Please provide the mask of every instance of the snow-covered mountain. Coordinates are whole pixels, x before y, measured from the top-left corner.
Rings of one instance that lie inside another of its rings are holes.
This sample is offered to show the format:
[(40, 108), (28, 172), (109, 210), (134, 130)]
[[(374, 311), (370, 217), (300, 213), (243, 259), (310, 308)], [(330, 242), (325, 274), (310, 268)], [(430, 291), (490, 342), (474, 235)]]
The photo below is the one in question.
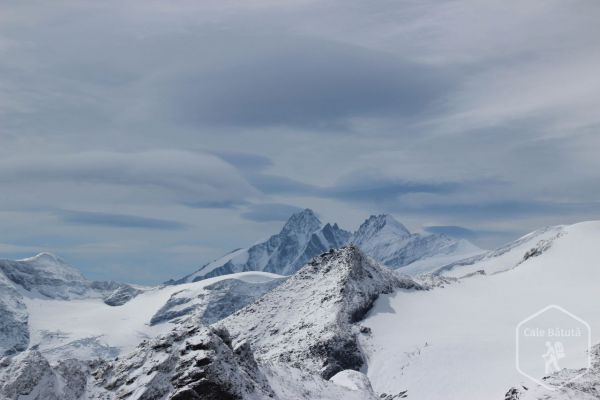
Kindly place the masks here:
[(361, 320), (381, 293), (390, 293), (396, 289), (421, 289), (420, 285), (407, 278), (400, 278), (390, 270), (375, 264), (354, 245), (337, 250), (332, 250), (316, 258), (281, 285), (265, 295), (256, 302), (216, 324), (228, 328), (236, 341), (249, 340), (259, 360), (273, 362), (285, 362), (328, 378), (344, 369), (359, 369), (364, 362), (356, 340), (360, 328), (353, 323)]
[(267, 241), (256, 244), (250, 247), (234, 251), (227, 255), (204, 266), (197, 271), (176, 281), (169, 283), (180, 283), (191, 282), (220, 275), (245, 271), (263, 271), (286, 275), (292, 274), (298, 270), (312, 258), (327, 250), (343, 246), (349, 239), (350, 233), (339, 228), (337, 224), (323, 224), (312, 210), (306, 209), (291, 216), (279, 233), (270, 237)]
[(248, 343), (233, 345), (226, 330), (212, 328), (192, 319), (176, 326), (167, 333), (141, 343), (136, 350), (119, 360), (110, 361), (98, 360), (85, 362), (75, 359), (64, 359), (52, 364), (38, 351), (30, 350), (15, 357), (0, 359), (0, 398), (14, 400), (34, 399), (39, 400), (75, 400), (79, 399), (96, 400), (122, 399), (141, 400), (193, 400), (197, 399), (218, 400), (314, 400), (374, 400), (378, 399), (391, 400), (396, 397), (376, 397), (366, 377), (358, 371), (343, 371), (328, 381), (292, 367), (258, 364)]
[[(592, 327), (592, 343), (600, 343), (600, 315), (593, 297), (600, 287), (600, 271), (595, 264), (600, 257), (600, 222), (589, 222), (566, 226), (550, 227), (532, 233), (498, 249), (436, 267), (435, 272), (410, 278), (398, 271), (383, 267), (353, 244), (319, 254), (289, 278), (262, 271), (236, 273), (183, 284), (140, 289), (133, 297), (125, 288), (113, 293), (117, 307), (106, 304), (107, 297), (86, 297), (63, 281), (80, 281), (75, 274), (58, 282), (60, 297), (43, 296), (37, 286), (54, 293), (49, 279), (34, 278), (43, 273), (20, 266), (15, 280), (0, 272), (0, 304), (3, 308), (3, 343), (14, 354), (0, 359), (0, 398), (5, 399), (246, 399), (450, 399), (564, 400), (597, 398), (600, 387), (599, 346), (593, 349), (594, 364), (590, 370), (576, 369), (584, 366), (585, 352), (574, 354), (575, 369), (565, 369), (545, 377), (544, 382), (561, 384), (581, 374), (563, 388), (551, 392), (530, 382), (515, 369), (515, 329), (521, 321), (549, 304), (557, 304), (584, 319)], [(376, 217), (361, 231), (362, 243), (383, 242), (385, 237), (412, 237), (397, 221)], [(23, 323), (30, 338), (22, 344), (6, 331), (18, 332)], [(538, 352), (525, 362), (540, 362)], [(30, 290), (14, 282), (26, 280)]]
[(134, 348), (141, 340), (165, 332), (174, 324), (192, 314), (198, 314), (201, 320), (211, 323), (223, 318), (240, 309), (283, 281), (278, 275), (256, 272), (250, 272), (220, 277), (192, 284), (150, 288), (110, 282), (89, 281), (77, 270), (58, 257), (47, 253), (42, 253), (34, 257), (18, 261), (0, 260), (0, 354), (13, 354), (31, 348), (37, 349), (44, 357), (53, 362), (64, 358), (73, 357), (83, 360), (98, 358), (111, 358)]
[(24, 350), (28, 347), (31, 337), (30, 302), (35, 301), (69, 301), (79, 299), (96, 299), (113, 305), (122, 304), (141, 292), (128, 285), (114, 282), (95, 282), (89, 281), (77, 270), (58, 257), (48, 253), (41, 253), (33, 257), (15, 261), (9, 260), (0, 260), (0, 354), (10, 354)]
[(48, 253), (41, 253), (33, 257), (21, 260), (14, 261), (8, 260), (0, 260), (0, 272), (8, 279), (34, 296), (39, 295), (48, 298), (63, 299), (89, 297), (91, 295), (99, 295), (96, 293), (89, 293), (92, 291), (91, 282), (87, 281), (80, 272), (55, 255)]
[(427, 272), (454, 261), (481, 254), (482, 250), (466, 240), (453, 238), (440, 234), (425, 234), (411, 233), (399, 222), (390, 215), (385, 214), (369, 217), (353, 235), (334, 224), (323, 225), (312, 210), (306, 209), (291, 216), (279, 233), (270, 237), (267, 241), (256, 244), (250, 247), (236, 250), (219, 259), (205, 265), (195, 272), (178, 280), (172, 280), (167, 283), (174, 284), (190, 282), (230, 273), (245, 271), (265, 271), (285, 275), (293, 274), (312, 258), (330, 249), (336, 249), (351, 243), (358, 246), (363, 252), (377, 261), (391, 268), (410, 267), (403, 270), (408, 274), (415, 274)]
[(407, 228), (390, 215), (383, 214), (369, 217), (352, 236), (350, 242), (361, 248), (365, 253), (379, 262), (391, 268), (403, 268), (403, 272), (407, 274), (415, 274), (429, 271), (434, 267), (443, 265), (456, 260), (482, 253), (483, 251), (465, 239), (457, 239), (441, 234), (426, 234), (410, 233)]
[(91, 298), (102, 298), (108, 301), (108, 305), (119, 305), (142, 292), (129, 285), (112, 281), (89, 281), (75, 268), (71, 266), (58, 256), (48, 253), (40, 253), (35, 256), (20, 260), (0, 260), (0, 275), (23, 295), (27, 297), (37, 297), (60, 300)]
[(100, 298), (50, 301), (38, 298), (25, 298), (25, 303), (29, 312), (30, 347), (36, 347), (47, 358), (52, 361), (68, 357), (73, 357), (85, 360), (99, 358), (107, 359), (129, 352), (142, 341), (164, 333), (191, 315), (197, 315), (200, 320), (209, 323), (225, 317), (243, 307), (263, 294), (269, 287), (273, 287), (282, 282), (282, 278), (277, 275), (260, 272), (247, 272), (213, 278), (189, 284), (148, 288), (127, 303), (117, 307), (109, 306)]
[[(347, 247), (320, 255), (294, 275), (256, 301), (208, 328), (198, 314), (183, 318), (167, 330), (141, 342), (133, 351), (117, 360), (91, 361), (63, 358), (51, 361), (37, 348), (1, 361), (0, 394), (10, 399), (28, 398), (61, 399), (196, 399), (333, 399), (367, 400), (400, 398), (386, 395), (377, 397), (365, 375), (357, 371), (365, 362), (357, 337), (366, 333), (359, 324), (379, 296), (397, 290), (410, 291), (423, 289), (420, 285), (372, 262), (355, 247)], [(144, 311), (138, 302), (148, 307), (147, 291), (120, 307), (106, 307), (113, 312), (130, 307), (128, 315)], [(189, 290), (199, 285), (209, 286), (225, 280), (219, 277), (198, 282), (162, 288), (175, 296), (178, 290)], [(101, 313), (90, 310), (98, 324), (96, 330), (103, 322)], [(267, 274), (260, 272), (244, 273), (254, 279)], [(126, 326), (130, 336), (135, 332), (136, 326)], [(79, 325), (87, 322), (78, 318)]]

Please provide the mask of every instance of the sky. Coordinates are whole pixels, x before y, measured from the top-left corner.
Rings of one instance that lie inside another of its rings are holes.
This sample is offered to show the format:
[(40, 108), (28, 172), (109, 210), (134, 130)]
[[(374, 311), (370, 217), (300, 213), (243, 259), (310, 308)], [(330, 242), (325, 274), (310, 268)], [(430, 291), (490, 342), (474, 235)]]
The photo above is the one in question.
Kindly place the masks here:
[(278, 231), (290, 213), (309, 206), (323, 219), (352, 231), (371, 214), (390, 213), (415, 232), (442, 232), (464, 237), (485, 248), (492, 248), (537, 228), (599, 218), (600, 206), (600, 73), (600, 2), (571, 0), (340, 1), (194, 1), (176, 0), (38, 1), (4, 0), (0, 7), (0, 258), (18, 258), (49, 250), (82, 270), (87, 277), (150, 284), (186, 274), (233, 249), (249, 245)]

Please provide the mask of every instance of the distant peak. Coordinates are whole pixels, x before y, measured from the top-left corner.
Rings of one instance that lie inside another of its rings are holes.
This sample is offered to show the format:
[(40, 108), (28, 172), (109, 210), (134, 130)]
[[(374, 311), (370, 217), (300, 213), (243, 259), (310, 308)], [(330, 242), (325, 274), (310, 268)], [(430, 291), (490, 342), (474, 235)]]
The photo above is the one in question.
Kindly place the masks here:
[(310, 218), (314, 218), (318, 219), (315, 212), (312, 209), (306, 208), (294, 214), (295, 215), (299, 215), (304, 216)]
[(313, 232), (317, 230), (321, 227), (322, 223), (314, 212), (310, 209), (307, 208), (294, 214), (290, 217), (284, 226), (282, 232), (288, 232), (292, 231), (297, 232)]
[(32, 262), (50, 262), (58, 264), (62, 264), (66, 263), (59, 257), (54, 254), (47, 252), (42, 252), (35, 255), (35, 256), (19, 260), (19, 261)]
[(363, 223), (359, 229), (359, 231), (364, 230), (374, 231), (373, 233), (381, 230), (385, 228), (389, 229), (394, 232), (401, 235), (409, 235), (410, 233), (408, 229), (401, 223), (395, 219), (392, 215), (388, 214), (381, 214), (377, 215), (372, 215)]

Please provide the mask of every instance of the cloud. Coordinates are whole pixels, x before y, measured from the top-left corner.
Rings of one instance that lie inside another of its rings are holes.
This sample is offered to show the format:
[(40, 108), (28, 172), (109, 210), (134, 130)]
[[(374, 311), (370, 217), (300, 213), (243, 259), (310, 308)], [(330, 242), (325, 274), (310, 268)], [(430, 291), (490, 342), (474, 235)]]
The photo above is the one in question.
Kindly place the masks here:
[[(92, 193), (94, 197), (103, 196), (110, 198), (119, 195), (134, 203), (165, 201), (210, 208), (222, 205), (238, 203), (246, 196), (259, 194), (232, 166), (212, 154), (177, 150), (150, 150), (132, 153), (108, 152), (86, 152), (75, 154), (32, 154), (0, 160), (0, 182), (6, 189), (9, 185), (20, 186), (26, 185), (29, 191), (38, 191), (42, 192), (41, 188), (48, 189), (53, 197), (72, 200), (78, 197), (84, 198)], [(9, 192), (9, 198), (18, 191)]]
[(386, 174), (374, 169), (368, 169), (355, 171), (340, 178), (334, 184), (321, 186), (313, 185), (282, 176), (266, 174), (264, 173), (250, 174), (246, 177), (254, 186), (265, 194), (278, 195), (290, 195), (328, 199), (332, 199), (349, 203), (377, 204), (381, 207), (397, 203), (400, 197), (411, 194), (428, 194), (445, 195), (465, 190), (470, 187), (479, 186), (479, 182), (438, 181), (430, 180), (409, 180), (400, 176)]
[(459, 203), (451, 202), (444, 202), (400, 205), (398, 206), (408, 212), (433, 215), (452, 215), (463, 218), (484, 219), (491, 220), (527, 217), (549, 215), (561, 215), (566, 216), (584, 213), (593, 213), (600, 205), (598, 202), (583, 203), (579, 202), (523, 201), (516, 201), (512, 200), (502, 201), (491, 201), (479, 200), (477, 201)]
[[(214, 65), (209, 56), (165, 74), (148, 83), (157, 87), (160, 94), (158, 108), (169, 110), (176, 119), (195, 125), (229, 125), (247, 127), (258, 126), (290, 126), (308, 128), (344, 128), (352, 118), (377, 115), (412, 117), (423, 113), (448, 90), (450, 83), (444, 72), (425, 65), (419, 65), (390, 54), (356, 46), (301, 36), (281, 35), (276, 36), (251, 34), (242, 31), (227, 35), (219, 31), (218, 40), (223, 45)], [(195, 44), (199, 52), (212, 52), (213, 41), (209, 34), (205, 40)]]
[(63, 221), (71, 224), (101, 226), (116, 228), (156, 229), (161, 230), (178, 230), (185, 229), (186, 225), (176, 221), (130, 215), (98, 212), (71, 211), (65, 210), (58, 213), (58, 217)]
[(302, 208), (285, 204), (280, 204), (272, 203), (270, 204), (256, 204), (249, 206), (247, 210), (242, 213), (241, 216), (246, 219), (251, 221), (260, 222), (287, 221), (291, 215), (302, 210)]
[(228, 150), (219, 150), (211, 152), (237, 168), (242, 172), (242, 173), (249, 170), (251, 171), (262, 170), (273, 165), (272, 160), (267, 157), (262, 155)]
[(291, 194), (318, 195), (322, 189), (317, 186), (302, 182), (295, 179), (283, 176), (264, 173), (259, 173), (257, 174), (251, 174), (247, 175), (248, 180), (255, 187), (265, 194)]
[(465, 187), (465, 184), (458, 182), (411, 181), (404, 178), (382, 173), (376, 170), (372, 170), (357, 171), (342, 178), (334, 185), (323, 190), (324, 195), (345, 201), (368, 202), (373, 203), (392, 202), (397, 201), (400, 196), (412, 193), (421, 193), (444, 194), (456, 191)]

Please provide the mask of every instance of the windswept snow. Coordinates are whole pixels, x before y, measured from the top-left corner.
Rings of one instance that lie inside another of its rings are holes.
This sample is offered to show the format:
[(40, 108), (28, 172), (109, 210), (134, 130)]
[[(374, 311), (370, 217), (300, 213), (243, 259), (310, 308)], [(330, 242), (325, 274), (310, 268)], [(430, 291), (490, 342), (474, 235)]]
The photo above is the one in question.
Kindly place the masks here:
[[(561, 227), (530, 235), (497, 253), (497, 260), (486, 256), (469, 265), (458, 274), (487, 268), (493, 275), (477, 274), (454, 283), (428, 291), (405, 292), (401, 291), (382, 296), (363, 324), (372, 330), (371, 336), (361, 336), (361, 345), (368, 355), (367, 374), (377, 392), (395, 392), (407, 390), (408, 398), (462, 400), (501, 399), (510, 387), (521, 384), (531, 385), (515, 368), (515, 329), (521, 320), (550, 304), (557, 304), (586, 320), (592, 327), (592, 343), (599, 342), (600, 318), (597, 305), (590, 296), (600, 288), (600, 269), (597, 264), (600, 257), (600, 222), (588, 222), (565, 227)], [(580, 354), (583, 367), (586, 354)]]
[(500, 248), (467, 258), (446, 264), (434, 272), (445, 276), (460, 277), (481, 270), (485, 271), (486, 275), (508, 270), (515, 267), (525, 260), (528, 251), (534, 251), (528, 256), (535, 255), (536, 247), (541, 252), (551, 246), (553, 241), (559, 238), (564, 232), (565, 226), (553, 226), (534, 231)]

